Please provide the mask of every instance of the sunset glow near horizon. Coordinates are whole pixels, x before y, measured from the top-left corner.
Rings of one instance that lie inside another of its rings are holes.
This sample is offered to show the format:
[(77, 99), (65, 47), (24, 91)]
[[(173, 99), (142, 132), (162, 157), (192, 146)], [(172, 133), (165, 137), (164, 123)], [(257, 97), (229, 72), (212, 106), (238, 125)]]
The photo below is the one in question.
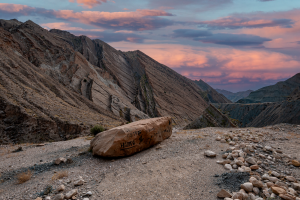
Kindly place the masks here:
[(300, 71), (300, 0), (181, 0), (51, 0), (45, 1), (29, 0), (25, 2), (20, 0), (0, 1), (0, 19), (17, 19), (23, 22), (31, 20), (47, 29), (59, 29), (68, 31), (75, 35), (85, 35), (93, 39), (100, 39), (108, 43), (113, 47), (119, 50), (126, 51), (140, 50), (151, 57), (181, 74), (193, 80), (202, 79), (213, 87), (234, 92), (251, 89), (255, 90), (289, 78)]

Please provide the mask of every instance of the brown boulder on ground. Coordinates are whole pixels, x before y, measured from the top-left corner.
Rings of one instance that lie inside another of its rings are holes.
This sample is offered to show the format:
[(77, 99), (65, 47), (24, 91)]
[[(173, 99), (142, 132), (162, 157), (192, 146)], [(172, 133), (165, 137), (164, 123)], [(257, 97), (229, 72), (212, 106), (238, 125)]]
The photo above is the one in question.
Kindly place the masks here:
[(105, 157), (116, 157), (129, 156), (135, 153), (139, 152), (152, 146), (159, 143), (168, 138), (172, 135), (172, 119), (169, 117), (162, 117), (160, 118), (154, 118), (150, 119), (142, 120), (118, 127), (109, 130), (104, 132), (99, 133), (91, 142), (91, 147), (93, 154), (98, 156)]

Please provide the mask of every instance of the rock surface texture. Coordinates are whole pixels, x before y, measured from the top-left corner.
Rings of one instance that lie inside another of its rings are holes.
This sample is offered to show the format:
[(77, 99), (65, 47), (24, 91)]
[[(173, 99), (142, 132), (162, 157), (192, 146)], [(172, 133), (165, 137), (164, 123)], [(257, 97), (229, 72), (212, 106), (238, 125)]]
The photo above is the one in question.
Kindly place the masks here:
[(105, 157), (120, 157), (129, 156), (133, 154), (141, 151), (157, 144), (168, 138), (172, 135), (172, 119), (169, 117), (162, 117), (160, 118), (154, 118), (150, 119), (142, 120), (118, 127), (109, 130), (104, 132), (99, 133), (91, 142), (91, 149), (94, 155)]

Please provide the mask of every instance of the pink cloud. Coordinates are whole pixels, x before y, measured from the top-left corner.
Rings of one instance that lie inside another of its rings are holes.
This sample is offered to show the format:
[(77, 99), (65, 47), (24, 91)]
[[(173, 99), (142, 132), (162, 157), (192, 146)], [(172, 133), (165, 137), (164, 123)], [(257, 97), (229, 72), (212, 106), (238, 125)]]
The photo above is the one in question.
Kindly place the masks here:
[(49, 23), (39, 24), (43, 27), (49, 30), (50, 29), (58, 29), (68, 31), (81, 31), (98, 32), (102, 32), (105, 30), (101, 29), (84, 29), (80, 27), (72, 27), (70, 23), (59, 22), (55, 22), (53, 23)]
[(12, 4), (0, 3), (0, 11), (11, 14), (15, 14), (15, 16), (26, 15), (37, 15), (44, 16), (52, 18), (57, 18), (75, 22), (78, 22), (103, 28), (107, 28), (121, 30), (139, 30), (139, 31), (156, 29), (172, 25), (174, 22), (170, 20), (163, 18), (158, 18), (161, 16), (173, 16), (172, 14), (161, 10), (153, 10), (145, 9), (143, 10), (139, 9), (135, 11), (127, 12), (108, 12), (90, 11), (86, 11), (76, 12), (72, 10), (49, 10), (41, 8), (37, 8), (16, 4)]
[(111, 45), (124, 51), (131, 51), (135, 49), (139, 49), (161, 63), (172, 68), (183, 75), (195, 80), (202, 79), (211, 83), (224, 84), (245, 84), (246, 81), (251, 87), (251, 83), (259, 84), (259, 82), (266, 81), (277, 80), (290, 77), (299, 72), (300, 66), (300, 61), (292, 56), (276, 52), (270, 52), (263, 50), (253, 50), (249, 49), (243, 50), (224, 48), (200, 47), (192, 47), (183, 45), (167, 44), (135, 44), (134, 48), (131, 44), (124, 42), (120, 42), (116, 43), (111, 43)]
[(103, 3), (107, 3), (107, 0), (70, 0), (68, 1), (73, 3), (77, 2), (80, 6), (87, 8), (92, 8), (98, 5), (101, 5)]

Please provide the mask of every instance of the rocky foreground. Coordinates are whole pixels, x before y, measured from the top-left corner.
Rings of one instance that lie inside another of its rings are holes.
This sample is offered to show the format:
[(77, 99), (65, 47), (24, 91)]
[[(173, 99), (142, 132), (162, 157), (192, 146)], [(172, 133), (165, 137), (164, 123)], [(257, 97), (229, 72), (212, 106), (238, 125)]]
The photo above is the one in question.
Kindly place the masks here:
[[(155, 146), (132, 156), (118, 159), (104, 159), (97, 157), (93, 157), (89, 150), (91, 137), (80, 138), (68, 141), (39, 144), (25, 144), (17, 146), (1, 146), (0, 153), (1, 158), (0, 167), (0, 199), (76, 199), (80, 200), (117, 199), (195, 199), (212, 200), (220, 197), (230, 199), (298, 199), (299, 191), (300, 172), (298, 163), (300, 159), (300, 126), (284, 124), (260, 128), (208, 128), (196, 130), (173, 130), (173, 134), (170, 138)], [(33, 174), (29, 179), (21, 184), (19, 175), (24, 172)]]

